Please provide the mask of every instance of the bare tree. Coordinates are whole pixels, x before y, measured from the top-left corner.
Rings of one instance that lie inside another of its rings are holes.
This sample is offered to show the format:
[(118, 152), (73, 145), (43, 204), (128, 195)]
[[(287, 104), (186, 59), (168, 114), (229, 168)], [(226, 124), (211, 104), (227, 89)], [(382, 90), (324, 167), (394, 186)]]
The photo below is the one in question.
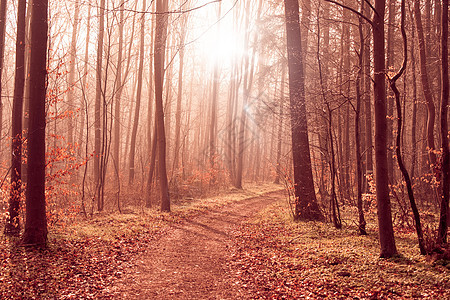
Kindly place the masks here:
[(401, 5), (401, 29), (403, 40), (403, 50), (404, 56), (402, 65), (399, 71), (391, 78), (389, 78), (390, 86), (394, 94), (397, 114), (397, 126), (396, 147), (395, 147), (398, 164), (406, 183), (411, 207), (413, 212), (420, 251), (422, 255), (426, 254), (419, 212), (416, 204), (409, 174), (404, 164), (401, 150), (402, 122), (402, 111), (400, 97), (400, 93), (396, 85), (396, 83), (405, 71), (407, 63), (407, 55), (408, 51), (407, 46), (407, 41), (405, 27), (405, 0), (402, 0)]
[[(6, 28), (6, 24), (7, 18), (6, 20), (7, 6), (7, 0), (1, 0), (0, 3), (0, 96), (3, 96), (3, 82), (2, 77), (3, 79), (4, 60), (5, 44)], [(3, 130), (3, 97), (0, 97), (0, 137), (2, 136)]]
[(306, 116), (305, 85), (304, 78), (302, 46), (298, 14), (299, 8), (297, 0), (284, 0), (286, 24), (289, 79), (290, 105), (292, 138), (292, 145), (294, 172), (294, 178), (296, 202), (294, 215), (295, 219), (310, 220), (322, 220), (323, 216), (319, 208), (316, 197), (314, 188), (309, 146), (307, 120)]
[(381, 250), (380, 257), (391, 257), (397, 254), (393, 229), (392, 219), (391, 204), (389, 196), (389, 181), (386, 175), (388, 171), (387, 152), (387, 140), (386, 99), (385, 76), (386, 72), (385, 67), (385, 43), (384, 28), (385, 0), (375, 0), (375, 10), (372, 29), (373, 33), (374, 82), (375, 133), (376, 183), (376, 189), (378, 216), (379, 233)]
[(163, 97), (164, 68), (165, 46), (167, 38), (168, 12), (168, 0), (156, 0), (156, 14), (155, 37), (154, 60), (155, 88), (155, 95), (156, 105), (155, 107), (156, 119), (158, 162), (161, 199), (161, 211), (170, 211), (170, 202), (168, 182), (167, 178), (166, 159), (166, 140), (164, 124)]
[(31, 27), (31, 46), (30, 69), (30, 111), (28, 145), (28, 176), (26, 196), (26, 217), (25, 230), (23, 238), (23, 243), (33, 245), (45, 245), (47, 241), (47, 228), (45, 194), (45, 135), (46, 117), (45, 113), (46, 83), (47, 71), (46, 66), (47, 50), (48, 20), (47, 16), (48, 4), (48, 0), (33, 0)]
[(11, 168), (11, 187), (9, 203), (9, 213), (6, 224), (5, 233), (9, 235), (18, 235), (20, 230), (19, 215), (22, 187), (21, 169), (22, 165), (22, 123), (23, 101), (24, 92), (25, 70), (25, 44), (26, 30), (25, 26), (26, 10), (26, 0), (20, 0), (18, 3), (16, 50), (16, 59), (15, 76), (12, 121), (12, 145)]
[(95, 131), (94, 146), (94, 177), (97, 193), (96, 191), (97, 203), (97, 208), (99, 211), (103, 210), (103, 204), (100, 195), (101, 188), (100, 175), (100, 162), (102, 153), (101, 152), (101, 110), (102, 88), (102, 76), (103, 54), (104, 32), (104, 24), (105, 4), (105, 0), (101, 0), (100, 5), (98, 8), (99, 16), (99, 28), (97, 44), (96, 78), (95, 109), (94, 113), (95, 113), (94, 127)]
[[(133, 183), (135, 174), (135, 163), (136, 141), (139, 121), (142, 91), (143, 77), (144, 62), (144, 58), (145, 26), (145, 14), (141, 14), (141, 24), (139, 56), (139, 63), (137, 80), (136, 103), (135, 108), (134, 121), (131, 136), (130, 154), (129, 169), (129, 182), (130, 186)], [(146, 8), (146, 0), (143, 0), (142, 8), (144, 12)]]
[[(77, 47), (76, 47), (78, 32), (78, 26), (80, 22), (79, 16), (80, 10), (80, 0), (78, 0), (74, 3), (75, 7), (73, 26), (72, 37), (70, 49), (70, 59), (68, 91), (67, 96), (67, 100), (70, 112), (74, 112), (74, 97), (75, 75), (75, 70), (77, 54)], [(69, 116), (68, 121), (68, 143), (73, 145), (74, 139), (74, 131), (73, 118)]]
[(435, 148), (434, 135), (435, 113), (435, 106), (429, 80), (427, 66), (427, 56), (426, 54), (427, 48), (422, 22), (420, 6), (420, 0), (416, 0), (418, 1), (414, 1), (414, 11), (419, 43), (420, 65), (420, 72), (422, 84), (422, 88), (426, 103), (428, 111), (428, 116), (426, 129), (427, 135), (426, 134), (429, 154), (429, 163), (432, 168), (436, 170), (436, 159)]
[(450, 159), (448, 133), (448, 112), (449, 90), (448, 54), (448, 0), (442, 0), (442, 17), (441, 22), (442, 26), (441, 35), (441, 53), (442, 83), (441, 106), (441, 134), (442, 156), (442, 161), (441, 165), (442, 173), (442, 192), (441, 201), (440, 218), (438, 232), (438, 239), (437, 243), (441, 245), (447, 243), (448, 227), (449, 203), (450, 179)]

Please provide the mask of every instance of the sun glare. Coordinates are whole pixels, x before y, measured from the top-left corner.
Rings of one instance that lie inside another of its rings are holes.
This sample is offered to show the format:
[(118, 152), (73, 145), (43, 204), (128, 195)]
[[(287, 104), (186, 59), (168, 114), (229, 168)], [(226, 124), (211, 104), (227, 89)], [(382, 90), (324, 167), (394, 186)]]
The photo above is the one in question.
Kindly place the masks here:
[(243, 55), (244, 51), (243, 39), (242, 35), (236, 29), (233, 23), (233, 16), (232, 11), (228, 8), (218, 21), (217, 7), (212, 6), (204, 11), (202, 16), (200, 16), (198, 21), (201, 25), (198, 30), (202, 30), (201, 35), (196, 44), (202, 56), (209, 65), (213, 65), (217, 62), (222, 66), (230, 66), (235, 59)]

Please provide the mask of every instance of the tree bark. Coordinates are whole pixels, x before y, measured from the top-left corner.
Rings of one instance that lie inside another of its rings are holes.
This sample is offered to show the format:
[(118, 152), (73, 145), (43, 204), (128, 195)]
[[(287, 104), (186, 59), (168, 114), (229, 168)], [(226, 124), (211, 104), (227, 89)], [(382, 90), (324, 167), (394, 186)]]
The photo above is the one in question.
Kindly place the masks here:
[(323, 220), (323, 216), (320, 210), (317, 202), (314, 188), (311, 164), (306, 113), (305, 86), (304, 78), (302, 44), (298, 15), (299, 11), (298, 0), (284, 0), (285, 10), (287, 41), (288, 67), (289, 71), (289, 84), (292, 138), (293, 163), (294, 167), (294, 178), (296, 202), (294, 216), (295, 220)]
[[(136, 141), (139, 122), (140, 110), (140, 106), (142, 93), (143, 77), (144, 54), (145, 32), (145, 14), (141, 14), (141, 19), (140, 48), (139, 54), (140, 53), (138, 73), (137, 81), (136, 102), (135, 108), (134, 121), (131, 136), (130, 154), (129, 171), (129, 182), (130, 186), (133, 183), (135, 175), (135, 163)], [(143, 0), (143, 6), (142, 8), (144, 12), (146, 8), (146, 0)]]
[[(74, 101), (75, 72), (75, 70), (77, 55), (76, 56), (77, 49), (76, 45), (78, 33), (78, 27), (80, 20), (79, 21), (80, 4), (80, 0), (78, 0), (74, 3), (75, 7), (73, 25), (72, 38), (70, 48), (70, 59), (69, 76), (69, 80), (67, 96), (67, 100), (68, 108), (70, 113), (75, 114)], [(74, 132), (73, 117), (70, 117), (69, 113), (68, 122), (68, 140), (69, 145), (73, 146), (74, 140)]]
[(425, 99), (428, 111), (427, 126), (427, 142), (429, 154), (429, 164), (432, 169), (436, 170), (436, 159), (435, 148), (434, 135), (435, 113), (435, 107), (432, 93), (428, 76), (427, 67), (427, 60), (425, 39), (424, 34), (424, 30), (422, 24), (420, 6), (420, 1), (414, 1), (414, 11), (419, 43), (420, 65), (420, 70), (422, 85), (423, 92)]
[(124, 10), (125, 0), (121, 0), (120, 6), (119, 27), (119, 35), (117, 65), (115, 84), (116, 88), (115, 94), (114, 119), (114, 133), (113, 154), (113, 158), (115, 166), (117, 184), (120, 191), (120, 180), (119, 176), (120, 162), (120, 144), (121, 138), (120, 133), (121, 121), (121, 100), (123, 88), (122, 72), (123, 48), (124, 21)]
[(170, 204), (169, 189), (167, 177), (166, 162), (166, 140), (164, 124), (163, 97), (164, 67), (165, 46), (167, 37), (168, 15), (168, 0), (157, 0), (156, 5), (156, 15), (155, 38), (154, 61), (155, 85), (155, 96), (156, 104), (155, 108), (156, 116), (158, 162), (159, 166), (158, 170), (160, 178), (161, 208), (162, 211), (170, 211)]
[(281, 163), (282, 146), (283, 132), (283, 125), (284, 111), (283, 106), (284, 108), (285, 90), (285, 80), (286, 68), (284, 62), (282, 65), (281, 75), (280, 90), (279, 112), (278, 129), (277, 143), (276, 166), (276, 177), (274, 183), (279, 184), (280, 182), (280, 176), (282, 176)]
[(386, 96), (385, 77), (386, 73), (385, 66), (385, 46), (384, 27), (385, 5), (385, 0), (375, 0), (375, 11), (373, 19), (373, 43), (374, 47), (373, 51), (374, 63), (374, 97), (375, 119), (375, 142), (376, 174), (376, 190), (378, 214), (379, 235), (381, 250), (380, 257), (391, 257), (397, 254), (393, 229), (388, 177), (385, 175), (388, 173), (387, 150), (387, 132), (386, 109)]
[[(100, 5), (98, 9), (99, 13), (99, 28), (97, 46), (96, 76), (96, 87), (95, 102), (94, 115), (95, 113), (94, 126), (95, 133), (94, 140), (94, 179), (97, 191), (100, 191), (101, 187), (98, 185), (102, 184), (100, 179), (101, 175), (100, 172), (101, 146), (101, 101), (103, 92), (102, 91), (102, 75), (103, 53), (104, 25), (105, 0), (101, 0)], [(103, 206), (99, 192), (96, 192), (97, 202), (97, 209), (102, 212)]]
[(183, 83), (185, 48), (185, 40), (186, 32), (187, 16), (183, 16), (181, 22), (179, 61), (178, 87), (177, 100), (176, 106), (175, 121), (175, 141), (174, 154), (173, 171), (177, 172), (180, 167), (179, 162), (180, 151), (181, 127), (182, 108), (183, 92)]
[[(393, 125), (394, 105), (395, 101), (393, 92), (388, 88), (387, 95), (387, 145), (388, 175), (389, 179), (392, 184), (396, 183), (394, 176), (394, 152)], [(396, 4), (396, 0), (388, 0), (388, 22), (387, 27), (386, 64), (386, 68), (388, 73), (394, 72), (395, 54), (394, 47), (395, 43), (394, 39), (395, 35), (395, 30)]]
[[(361, 86), (363, 75), (364, 65), (365, 47), (365, 43), (363, 27), (363, 21), (360, 16), (358, 25), (359, 33), (360, 44), (359, 55), (359, 67), (356, 82), (356, 100), (355, 123), (355, 139), (356, 170), (357, 192), (357, 203), (359, 221), (358, 224), (359, 235), (367, 235), (366, 226), (366, 222), (364, 217), (363, 202), (362, 197), (363, 171), (362, 167), (361, 144), (361, 133), (360, 126), (361, 120), (360, 120), (362, 101), (361, 90)], [(361, 13), (364, 13), (365, 2), (361, 0)]]
[(402, 0), (401, 5), (401, 29), (403, 40), (403, 48), (404, 57), (402, 67), (393, 77), (389, 79), (391, 88), (394, 94), (397, 114), (397, 126), (396, 147), (395, 147), (398, 164), (406, 183), (408, 195), (410, 202), (411, 208), (413, 212), (420, 251), (422, 255), (426, 254), (419, 212), (415, 200), (413, 192), (412, 185), (409, 175), (403, 161), (401, 149), (402, 125), (402, 113), (400, 97), (400, 92), (396, 86), (396, 82), (402, 75), (406, 69), (407, 61), (407, 41), (405, 27), (405, 0)]
[(25, 26), (26, 16), (26, 0), (19, 0), (17, 11), (18, 14), (17, 21), (16, 58), (14, 92), (12, 118), (12, 146), (11, 169), (11, 186), (9, 204), (9, 214), (6, 222), (5, 233), (9, 235), (18, 235), (20, 230), (19, 216), (22, 186), (21, 170), (22, 160), (22, 124), (23, 102), (24, 91), (25, 71), (25, 44), (26, 30)]
[[(365, 157), (366, 161), (366, 183), (364, 186), (366, 192), (369, 192), (368, 177), (373, 175), (374, 166), (373, 165), (373, 130), (372, 113), (371, 90), (372, 80), (371, 76), (370, 41), (370, 33), (371, 29), (370, 25), (364, 25), (366, 38), (364, 46), (364, 53), (363, 57), (364, 61), (364, 70), (363, 68), (364, 76), (364, 94), (363, 98), (365, 109), (365, 136), (366, 140), (365, 142), (366, 150), (365, 148), (366, 153)], [(371, 12), (370, 6), (366, 5), (365, 12), (366, 15), (369, 16)]]
[[(411, 180), (414, 181), (415, 172), (416, 168), (417, 156), (417, 139), (416, 141), (417, 133), (416, 135), (417, 129), (417, 90), (416, 69), (415, 46), (415, 30), (414, 21), (412, 22), (411, 41), (411, 48), (410, 52), (411, 60), (412, 89), (412, 93), (413, 109), (412, 115), (411, 138), (412, 151), (411, 164), (411, 168), (410, 172), (411, 176)], [(411, 14), (411, 20), (413, 17)]]
[(27, 245), (46, 245), (47, 239), (47, 228), (45, 194), (45, 130), (46, 122), (45, 107), (47, 67), (46, 69), (47, 47), (48, 23), (47, 18), (48, 0), (33, 0), (32, 12), (31, 29), (30, 88), (30, 111), (28, 145), (28, 178), (26, 196), (26, 219), (25, 230), (23, 238), (23, 243)]
[[(0, 3), (0, 137), (2, 136), (3, 130), (3, 82), (2, 78), (3, 78), (4, 61), (5, 43), (6, 29), (6, 25), (7, 17), (6, 19), (7, 7), (7, 0), (1, 0)], [(2, 147), (0, 144), (0, 156), (1, 154)]]
[(442, 161), (441, 165), (442, 173), (442, 190), (440, 216), (438, 231), (438, 244), (443, 245), (447, 243), (448, 227), (450, 179), (450, 155), (449, 151), (448, 128), (449, 83), (448, 60), (448, 0), (442, 0), (442, 15), (441, 24), (442, 28), (441, 33), (441, 66), (442, 72), (441, 115), (441, 134), (442, 156)]

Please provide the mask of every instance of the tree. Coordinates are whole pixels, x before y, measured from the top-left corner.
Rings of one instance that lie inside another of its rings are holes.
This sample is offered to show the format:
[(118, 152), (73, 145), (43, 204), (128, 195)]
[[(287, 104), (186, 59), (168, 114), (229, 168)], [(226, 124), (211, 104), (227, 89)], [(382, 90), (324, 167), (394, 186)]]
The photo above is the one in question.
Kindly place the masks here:
[(27, 173), (28, 175), (26, 197), (26, 217), (25, 230), (23, 238), (23, 243), (27, 245), (45, 245), (47, 241), (47, 228), (45, 194), (45, 129), (46, 121), (45, 108), (47, 68), (46, 70), (48, 23), (47, 15), (48, 5), (48, 0), (33, 0), (31, 27), (31, 46), (30, 69), (30, 112), (28, 142), (28, 164)]
[(448, 112), (449, 90), (448, 54), (448, 0), (442, 0), (442, 15), (441, 24), (442, 28), (441, 35), (441, 58), (442, 78), (441, 105), (441, 134), (442, 156), (441, 168), (442, 170), (442, 191), (440, 213), (440, 218), (438, 230), (438, 239), (437, 243), (440, 245), (447, 243), (448, 227), (449, 203), (450, 179), (450, 159), (448, 133)]
[[(3, 96), (2, 95), (3, 89), (2, 81), (4, 64), (5, 41), (6, 29), (6, 22), (7, 4), (7, 0), (1, 0), (0, 3), (0, 96)], [(0, 136), (2, 136), (3, 124), (3, 102), (2, 97), (0, 98)]]
[(120, 120), (121, 112), (121, 98), (123, 89), (122, 70), (123, 49), (124, 23), (124, 10), (125, 0), (121, 0), (120, 5), (119, 28), (118, 26), (119, 33), (117, 65), (115, 83), (116, 89), (115, 93), (114, 114), (114, 132), (113, 155), (113, 159), (115, 167), (116, 178), (119, 191), (120, 193), (120, 178), (119, 174), (120, 162), (120, 129), (121, 124)]
[(387, 175), (388, 171), (387, 150), (386, 92), (385, 83), (385, 44), (384, 27), (385, 5), (385, 0), (375, 0), (375, 13), (372, 21), (373, 41), (374, 75), (374, 97), (375, 119), (375, 156), (376, 162), (375, 166), (376, 172), (376, 190), (378, 214), (379, 235), (381, 250), (380, 257), (391, 257), (397, 254), (393, 229), (391, 206), (389, 195), (389, 184)]
[(13, 103), (12, 122), (12, 145), (11, 168), (11, 186), (9, 204), (9, 214), (6, 225), (5, 233), (11, 235), (18, 235), (20, 230), (19, 217), (20, 202), (22, 189), (21, 190), (22, 181), (21, 177), (22, 157), (22, 117), (25, 74), (25, 44), (26, 30), (25, 26), (26, 8), (26, 0), (19, 0), (18, 5), (17, 30), (16, 47), (16, 58), (15, 77)]
[(309, 145), (306, 112), (305, 87), (302, 53), (302, 42), (299, 21), (299, 8), (297, 0), (284, 0), (285, 8), (286, 29), (289, 79), (290, 109), (291, 117), (292, 145), (294, 172), (294, 178), (296, 202), (295, 207), (294, 218), (298, 220), (323, 220), (323, 216), (319, 208), (316, 197), (314, 188)]
[(99, 29), (97, 45), (96, 77), (95, 109), (94, 131), (95, 129), (94, 146), (94, 178), (96, 186), (97, 206), (97, 210), (102, 211), (103, 209), (103, 202), (100, 196), (101, 186), (103, 184), (101, 181), (100, 167), (101, 149), (101, 109), (102, 87), (102, 75), (104, 32), (104, 22), (105, 4), (105, 0), (101, 0), (99, 8)]
[[(145, 28), (145, 14), (142, 14), (141, 19), (140, 43), (139, 58), (139, 64), (137, 81), (136, 102), (135, 112), (134, 117), (134, 121), (131, 136), (130, 154), (129, 169), (129, 182), (130, 186), (133, 183), (135, 174), (135, 163), (136, 141), (139, 121), (142, 91), (143, 74), (144, 64), (144, 56)], [(146, 8), (146, 0), (144, 0), (142, 6), (143, 4), (143, 12)]]
[[(362, 196), (363, 173), (362, 166), (361, 143), (360, 117), (361, 113), (361, 104), (362, 100), (361, 93), (361, 84), (363, 76), (364, 71), (365, 43), (363, 27), (363, 20), (360, 16), (358, 25), (360, 45), (359, 54), (359, 67), (356, 82), (356, 98), (355, 121), (355, 147), (356, 163), (357, 199), (357, 204), (359, 220), (358, 225), (359, 235), (367, 235), (366, 227), (366, 223), (364, 215)], [(361, 14), (364, 14), (365, 2), (361, 0)]]
[[(70, 49), (70, 61), (69, 80), (69, 84), (67, 96), (67, 101), (69, 106), (69, 110), (74, 111), (74, 95), (75, 75), (76, 57), (77, 47), (76, 47), (78, 32), (78, 26), (80, 21), (79, 17), (80, 7), (80, 0), (78, 0), (74, 3), (75, 7), (73, 26), (72, 37)], [(69, 116), (68, 121), (68, 143), (72, 145), (74, 141), (74, 137), (73, 128), (74, 130), (73, 122), (73, 118)]]
[(402, 76), (406, 68), (407, 62), (407, 55), (408, 51), (407, 46), (407, 41), (405, 27), (405, 0), (402, 0), (401, 5), (401, 29), (403, 40), (403, 50), (404, 56), (402, 65), (399, 71), (391, 78), (389, 78), (390, 86), (394, 94), (397, 114), (397, 126), (396, 147), (395, 147), (398, 164), (406, 183), (411, 207), (413, 212), (420, 251), (422, 255), (426, 254), (420, 218), (419, 212), (416, 203), (413, 192), (412, 185), (408, 172), (404, 164), (401, 149), (402, 121), (403, 118), (400, 97), (400, 93), (396, 85), (397, 80)]
[(164, 69), (165, 46), (167, 37), (168, 13), (168, 0), (157, 0), (156, 5), (155, 43), (154, 54), (155, 93), (155, 101), (156, 131), (158, 158), (158, 168), (160, 185), (161, 201), (161, 211), (170, 211), (170, 204), (169, 189), (167, 177), (166, 160), (166, 140), (164, 124), (163, 95)]
[(426, 41), (424, 35), (424, 31), (422, 23), (420, 7), (420, 1), (414, 1), (414, 11), (419, 43), (420, 71), (423, 92), (427, 107), (428, 111), (428, 115), (426, 127), (426, 132), (427, 144), (429, 152), (429, 164), (432, 169), (436, 169), (436, 159), (435, 148), (434, 135), (435, 113), (435, 108), (432, 91), (430, 85), (428, 74), (427, 65), (427, 57), (426, 53), (427, 48)]

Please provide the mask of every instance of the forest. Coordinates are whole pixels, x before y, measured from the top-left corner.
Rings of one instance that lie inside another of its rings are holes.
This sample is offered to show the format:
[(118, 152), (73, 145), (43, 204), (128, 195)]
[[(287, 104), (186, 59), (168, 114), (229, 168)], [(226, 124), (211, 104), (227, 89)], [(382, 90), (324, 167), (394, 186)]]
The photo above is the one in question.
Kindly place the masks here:
[(0, 0), (0, 225), (0, 299), (318, 299), (445, 299), (450, 296), (450, 249), (448, 241), (450, 164), (449, 147), (448, 0), (63, 0)]

